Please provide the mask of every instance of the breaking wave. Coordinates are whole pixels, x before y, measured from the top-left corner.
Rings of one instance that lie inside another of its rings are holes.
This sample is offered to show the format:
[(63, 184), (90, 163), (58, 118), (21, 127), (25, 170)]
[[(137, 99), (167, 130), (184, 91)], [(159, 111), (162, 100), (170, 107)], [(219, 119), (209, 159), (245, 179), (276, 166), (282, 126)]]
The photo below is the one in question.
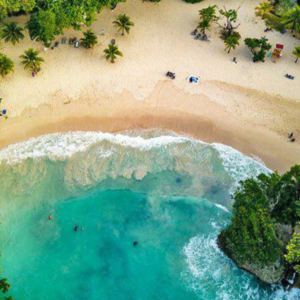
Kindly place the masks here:
[[(49, 173), (52, 177), (53, 173), (65, 183), (65, 187), (68, 191), (81, 189), (86, 190), (101, 185), (107, 187), (109, 179), (119, 179), (121, 187), (132, 189), (136, 188), (131, 183), (130, 178), (140, 182), (150, 180), (166, 172), (177, 173), (184, 181), (185, 185), (179, 185), (174, 189), (166, 182), (162, 185), (155, 186), (151, 192), (162, 194), (171, 192), (175, 195), (185, 195), (201, 197), (216, 194), (213, 201), (230, 208), (231, 204), (229, 194), (240, 180), (257, 175), (262, 172), (270, 172), (265, 166), (251, 158), (244, 155), (230, 147), (218, 144), (209, 144), (190, 138), (176, 135), (172, 133), (160, 135), (155, 132), (147, 131), (135, 137), (135, 133), (117, 134), (90, 132), (72, 132), (64, 134), (54, 134), (28, 140), (29, 141), (10, 146), (0, 152), (0, 177), (6, 177), (5, 181), (8, 189), (18, 192), (31, 186), (35, 186), (42, 178), (46, 180)], [(22, 176), (23, 180), (16, 187), (15, 182), (15, 176)], [(220, 198), (221, 193), (225, 201), (218, 202)], [(54, 163), (57, 170), (51, 170)]]

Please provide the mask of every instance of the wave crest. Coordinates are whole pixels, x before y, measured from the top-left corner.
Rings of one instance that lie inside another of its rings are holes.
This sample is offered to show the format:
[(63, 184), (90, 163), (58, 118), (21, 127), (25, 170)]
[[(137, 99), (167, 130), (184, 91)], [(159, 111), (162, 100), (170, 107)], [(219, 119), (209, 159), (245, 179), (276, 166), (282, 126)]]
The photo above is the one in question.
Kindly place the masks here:
[[(27, 177), (24, 183), (32, 185), (54, 174), (64, 182), (66, 188), (70, 190), (79, 189), (88, 189), (96, 186), (108, 179), (122, 179), (140, 181), (150, 176), (154, 182), (153, 176), (169, 172), (177, 173), (188, 183), (183, 191), (182, 185), (177, 185), (183, 194), (195, 196), (204, 197), (209, 193), (214, 194), (217, 190), (225, 193), (235, 187), (240, 180), (257, 175), (262, 172), (270, 172), (267, 168), (260, 163), (227, 146), (216, 144), (209, 144), (190, 138), (176, 135), (172, 133), (159, 135), (155, 132), (151, 133), (149, 131), (136, 137), (136, 133), (114, 134), (95, 132), (75, 132), (47, 135), (8, 147), (0, 151), (0, 161), (1, 167), (12, 174), (11, 182), (15, 181), (15, 176)], [(175, 187), (174, 194), (178, 192)], [(214, 196), (218, 199), (218, 193)], [(165, 193), (164, 187), (160, 186)]]

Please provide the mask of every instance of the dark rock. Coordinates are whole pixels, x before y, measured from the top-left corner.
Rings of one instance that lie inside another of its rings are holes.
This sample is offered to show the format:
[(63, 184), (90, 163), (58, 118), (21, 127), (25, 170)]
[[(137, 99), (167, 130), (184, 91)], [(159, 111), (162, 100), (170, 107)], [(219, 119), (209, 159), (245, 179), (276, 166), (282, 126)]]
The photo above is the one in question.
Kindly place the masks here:
[(296, 274), (292, 287), (295, 288), (300, 289), (300, 274)]

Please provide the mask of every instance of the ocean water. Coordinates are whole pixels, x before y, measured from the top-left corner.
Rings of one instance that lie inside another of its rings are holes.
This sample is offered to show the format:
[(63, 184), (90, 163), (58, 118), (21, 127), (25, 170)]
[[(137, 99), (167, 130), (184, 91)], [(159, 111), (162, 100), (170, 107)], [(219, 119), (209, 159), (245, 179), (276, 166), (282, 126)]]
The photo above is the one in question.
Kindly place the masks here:
[(217, 144), (208, 144), (169, 132), (153, 131), (127, 132), (115, 135), (102, 133), (82, 132), (49, 135), (8, 147), (0, 152), (0, 250), (2, 254), (0, 260), (3, 276), (7, 277), (11, 285), (11, 293), (18, 300), (107, 300), (154, 300), (173, 299), (186, 300), (285, 299), (289, 300), (300, 299), (300, 291), (285, 292), (278, 286), (264, 285), (251, 275), (237, 268), (217, 247), (216, 238), (221, 229), (227, 226), (231, 216), (232, 201), (231, 196), (240, 180), (269, 171), (263, 164), (248, 157), (229, 147)]

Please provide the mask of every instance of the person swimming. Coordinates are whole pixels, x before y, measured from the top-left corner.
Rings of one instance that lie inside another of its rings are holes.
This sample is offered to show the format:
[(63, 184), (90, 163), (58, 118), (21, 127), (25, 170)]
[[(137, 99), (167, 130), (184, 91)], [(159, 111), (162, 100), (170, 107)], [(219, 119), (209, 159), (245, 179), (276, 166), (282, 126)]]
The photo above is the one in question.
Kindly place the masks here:
[(77, 224), (74, 228), (74, 231), (77, 232), (78, 231), (78, 227)]
[(48, 217), (49, 220), (52, 220), (53, 218), (52, 214), (51, 216), (50, 214)]
[(133, 245), (134, 247), (138, 246), (139, 242), (138, 241), (134, 241)]

